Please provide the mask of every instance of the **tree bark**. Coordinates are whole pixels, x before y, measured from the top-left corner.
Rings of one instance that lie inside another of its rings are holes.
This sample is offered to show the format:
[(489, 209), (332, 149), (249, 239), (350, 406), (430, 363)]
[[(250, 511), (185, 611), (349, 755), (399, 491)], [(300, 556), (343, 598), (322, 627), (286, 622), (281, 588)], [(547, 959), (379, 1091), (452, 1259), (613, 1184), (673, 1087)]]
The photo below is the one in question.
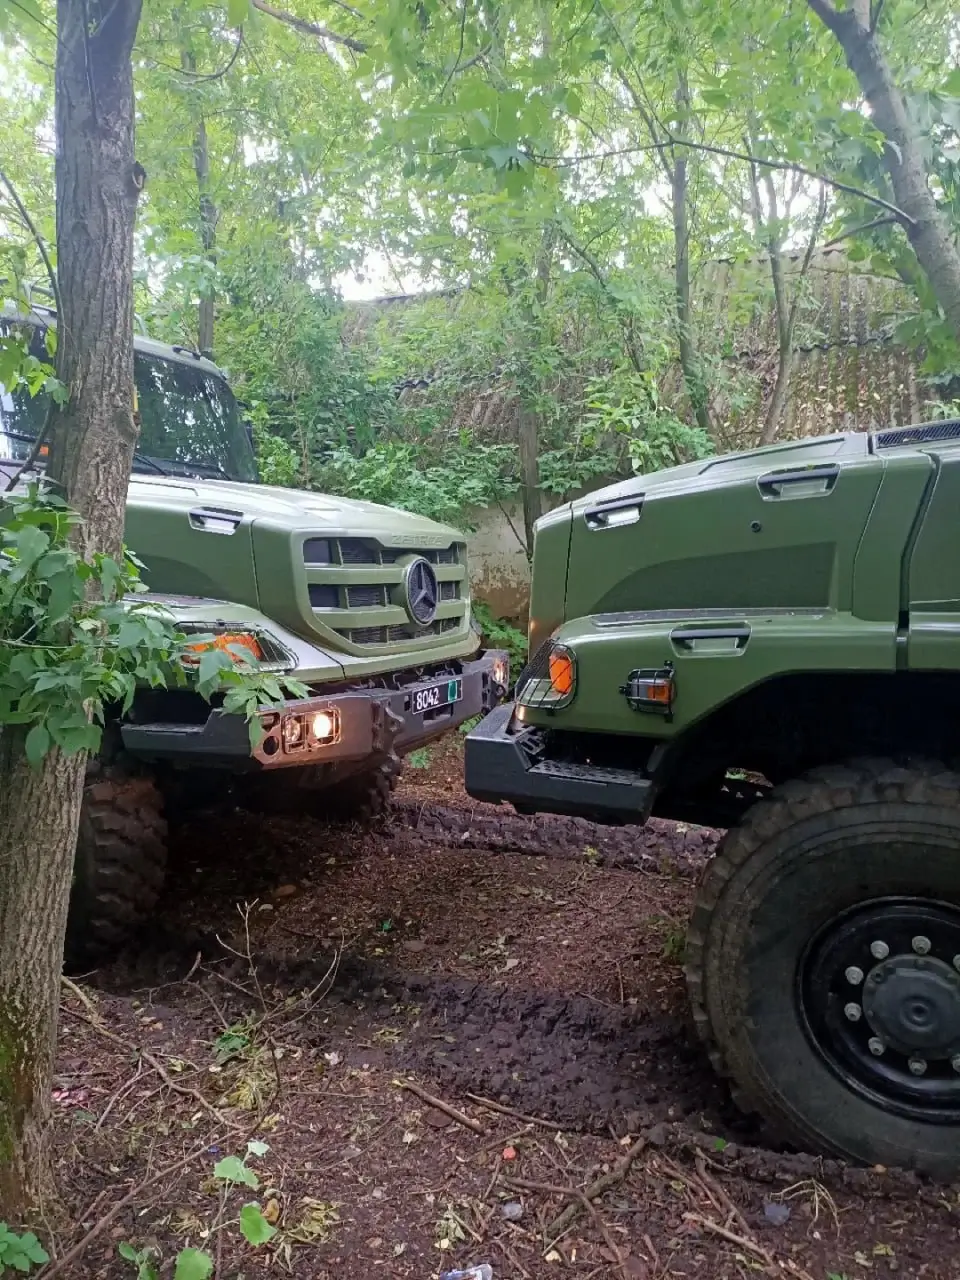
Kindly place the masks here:
[[(205, 121), (201, 115), (194, 140), (194, 164), (198, 187), (201, 244), (206, 259), (212, 272), (216, 259), (216, 237), (217, 211), (209, 190), (210, 171), (208, 142)], [(215, 299), (212, 279), (202, 287), (198, 311), (198, 348), (202, 354), (212, 357), (214, 340)]]
[[(99, 550), (115, 557), (121, 548), (126, 495), (136, 437), (133, 413), (133, 225), (142, 175), (134, 158), (134, 105), (131, 56), (142, 0), (57, 1), (58, 35), (55, 78), (57, 147), (56, 174), (58, 268), (62, 308), (58, 321), (57, 372), (69, 390), (69, 403), (53, 415), (48, 477), (85, 521), (77, 533), (78, 548), (87, 560)], [(85, 766), (83, 756), (65, 757), (54, 748), (37, 770), (26, 763), (23, 730), (7, 726), (0, 737), (0, 1217), (16, 1224), (51, 1193), (52, 1181), (45, 1146), (56, 1038), (60, 969)]]
[(879, 44), (869, 5), (861, 0), (850, 9), (839, 10), (828, 0), (807, 0), (810, 7), (836, 37), (870, 107), (873, 122), (888, 140), (883, 155), (898, 206), (908, 218), (900, 220), (938, 303), (955, 333), (960, 337), (960, 250), (930, 188), (924, 154), (924, 139), (908, 113), (906, 103)]
[[(528, 370), (527, 380), (530, 385), (521, 391), (518, 434), (525, 540), (527, 557), (532, 561), (533, 551), (534, 526), (542, 514), (542, 493), (540, 485), (539, 460), (540, 412), (530, 401), (536, 380)], [(555, 234), (551, 224), (543, 231), (536, 263), (536, 274), (533, 282), (534, 302), (526, 306), (525, 325), (527, 346), (533, 346), (535, 328), (548, 298)]]
[[(685, 385), (697, 425), (713, 439), (715, 435), (709, 410), (708, 397), (701, 364), (694, 341), (689, 258), (688, 194), (687, 161), (682, 148), (675, 150), (670, 171), (672, 194), (672, 210), (675, 246), (675, 292), (679, 357)], [(682, 132), (686, 132), (686, 119), (690, 105), (689, 90), (685, 72), (678, 73), (677, 104), (682, 116), (681, 122)]]
[[(194, 171), (197, 183), (200, 239), (204, 257), (209, 265), (212, 273), (216, 260), (216, 236), (218, 212), (210, 191), (210, 168), (208, 138), (204, 116), (200, 113), (196, 122), (193, 144)], [(215, 291), (212, 279), (201, 286), (198, 312), (197, 347), (202, 354), (212, 357), (214, 340), (215, 312)], [(196, 60), (189, 51), (184, 50), (181, 55), (181, 63), (185, 70), (191, 73), (196, 72)]]

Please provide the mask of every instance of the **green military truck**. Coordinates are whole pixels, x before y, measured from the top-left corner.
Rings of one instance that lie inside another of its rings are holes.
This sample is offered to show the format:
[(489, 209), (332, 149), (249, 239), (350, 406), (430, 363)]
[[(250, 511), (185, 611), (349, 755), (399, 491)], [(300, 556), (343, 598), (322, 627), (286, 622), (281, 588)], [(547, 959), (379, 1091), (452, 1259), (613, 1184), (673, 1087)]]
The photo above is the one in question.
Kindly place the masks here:
[(716, 855), (704, 870), (688, 935), (685, 966), (695, 1022), (716, 1067), (729, 1076), (740, 1105), (765, 1117), (788, 1141), (864, 1162), (906, 1166), (940, 1176), (960, 1173), (960, 764), (960, 482), (960, 420), (862, 434), (838, 434), (701, 461), (619, 483), (549, 513), (536, 528), (530, 625), (531, 659), (510, 702), (485, 718), (467, 739), (466, 788), (478, 800), (510, 801), (522, 812), (545, 811), (637, 824), (654, 815), (727, 829)]
[[(117, 944), (154, 909), (167, 866), (165, 802), (178, 807), (193, 793), (213, 800), (238, 782), (243, 804), (370, 818), (384, 809), (406, 753), (495, 705), (506, 692), (510, 662), (501, 651), (479, 652), (480, 638), (472, 622), (465, 539), (456, 530), (406, 512), (337, 497), (259, 485), (253, 444), (224, 375), (214, 364), (187, 349), (136, 337), (135, 364), (140, 436), (127, 505), (126, 542), (143, 563), (151, 600), (171, 613), (181, 630), (252, 651), (262, 668), (294, 677), (309, 688), (310, 696), (264, 712), (262, 739), (254, 750), (243, 717), (224, 714), (191, 691), (142, 690), (128, 715), (108, 724), (100, 759), (92, 763), (82, 814), (68, 935), (70, 960), (91, 960)], [(31, 454), (47, 408), (42, 400), (0, 389), (0, 493)], [(40, 311), (0, 322), (25, 328), (35, 354), (44, 358), (43, 332), (55, 316)]]

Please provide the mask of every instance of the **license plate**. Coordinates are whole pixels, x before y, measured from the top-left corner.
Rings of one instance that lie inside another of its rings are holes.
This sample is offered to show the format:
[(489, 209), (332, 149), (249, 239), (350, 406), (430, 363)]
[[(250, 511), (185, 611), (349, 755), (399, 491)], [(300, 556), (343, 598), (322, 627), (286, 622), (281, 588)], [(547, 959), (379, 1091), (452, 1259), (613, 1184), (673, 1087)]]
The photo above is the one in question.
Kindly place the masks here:
[(454, 678), (414, 691), (411, 696), (411, 709), (414, 714), (418, 714), (454, 703), (462, 699), (462, 678)]

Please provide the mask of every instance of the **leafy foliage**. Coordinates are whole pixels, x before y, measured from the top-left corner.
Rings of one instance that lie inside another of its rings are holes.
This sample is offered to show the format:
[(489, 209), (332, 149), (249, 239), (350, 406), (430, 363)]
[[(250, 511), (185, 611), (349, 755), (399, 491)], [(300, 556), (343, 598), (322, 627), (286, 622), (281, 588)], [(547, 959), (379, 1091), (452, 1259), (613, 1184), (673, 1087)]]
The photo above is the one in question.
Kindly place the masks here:
[[(209, 1230), (213, 1234), (225, 1228), (224, 1215), (230, 1194), (239, 1186), (258, 1191), (261, 1182), (248, 1162), (250, 1158), (264, 1157), (269, 1151), (268, 1144), (251, 1139), (243, 1156), (230, 1155), (219, 1160), (214, 1167), (213, 1176), (221, 1191), (219, 1211)], [(241, 1234), (249, 1245), (258, 1247), (268, 1243), (277, 1235), (277, 1229), (268, 1222), (258, 1202), (247, 1202), (240, 1208), (238, 1220)], [(173, 1280), (208, 1280), (214, 1270), (214, 1260), (207, 1251), (187, 1246), (179, 1252), (174, 1265)], [(122, 1242), (118, 1247), (119, 1256), (137, 1268), (137, 1280), (157, 1280), (160, 1274), (157, 1255), (152, 1248), (140, 1249), (128, 1242)]]
[(98, 749), (108, 709), (129, 710), (139, 684), (154, 688), (194, 686), (205, 698), (221, 697), (224, 710), (244, 714), (250, 722), (252, 740), (258, 735), (257, 708), (283, 702), (285, 689), (299, 694), (302, 686), (254, 669), (244, 652), (229, 653), (203, 644), (211, 637), (182, 634), (167, 614), (136, 599), (145, 592), (136, 560), (127, 553), (121, 563), (101, 553), (86, 562), (72, 541), (80, 520), (57, 497), (33, 486), (27, 495), (8, 495), (0, 514), (0, 724), (23, 726), (28, 759), (36, 766), (53, 745), (68, 753)]
[(27, 1273), (37, 1266), (41, 1266), (49, 1261), (49, 1256), (43, 1248), (35, 1234), (28, 1232), (19, 1234), (11, 1230), (6, 1223), (0, 1221), (0, 1277), (12, 1271), (21, 1274)]
[(504, 619), (497, 617), (483, 601), (475, 601), (473, 605), (474, 618), (482, 633), (485, 643), (488, 647), (506, 650), (510, 657), (511, 673), (511, 680), (515, 680), (526, 663), (528, 655), (527, 637), (522, 631)]

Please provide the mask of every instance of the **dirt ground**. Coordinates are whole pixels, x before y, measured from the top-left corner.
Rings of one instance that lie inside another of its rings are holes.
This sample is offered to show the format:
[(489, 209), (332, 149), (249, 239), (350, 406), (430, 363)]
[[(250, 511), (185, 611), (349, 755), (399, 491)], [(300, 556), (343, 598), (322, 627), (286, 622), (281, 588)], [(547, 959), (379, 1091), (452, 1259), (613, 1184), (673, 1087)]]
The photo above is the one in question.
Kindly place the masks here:
[[(530, 819), (469, 801), (461, 787), (461, 741), (455, 735), (407, 771), (391, 821), (376, 833), (300, 820), (211, 815), (176, 832), (173, 875), (160, 920), (127, 955), (66, 989), (56, 1092), (58, 1155), (66, 1210), (53, 1222), (58, 1254), (42, 1275), (136, 1279), (139, 1264), (120, 1257), (121, 1244), (169, 1278), (184, 1247), (208, 1251), (222, 1280), (288, 1275), (319, 1280), (433, 1280), (447, 1270), (487, 1261), (496, 1280), (786, 1276), (806, 1280), (880, 1280), (889, 1275), (947, 1280), (960, 1276), (960, 1195), (895, 1171), (850, 1169), (806, 1154), (777, 1151), (769, 1136), (736, 1113), (688, 1033), (681, 968), (684, 927), (699, 870), (717, 834), (666, 823), (618, 831), (568, 819)], [(276, 1234), (257, 1247), (240, 1233), (241, 1207), (258, 1203)], [(214, 1176), (219, 1160), (247, 1156), (231, 1183)]]

